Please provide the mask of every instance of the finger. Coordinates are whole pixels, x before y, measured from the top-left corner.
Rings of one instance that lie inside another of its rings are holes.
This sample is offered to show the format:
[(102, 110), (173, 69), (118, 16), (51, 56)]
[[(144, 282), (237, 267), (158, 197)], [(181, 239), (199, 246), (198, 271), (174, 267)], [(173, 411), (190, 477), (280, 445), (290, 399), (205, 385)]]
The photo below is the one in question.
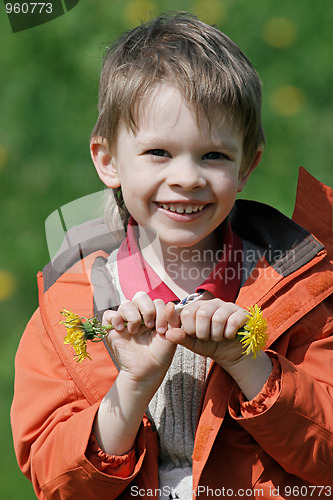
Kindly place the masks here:
[(224, 312), (219, 309), (217, 309), (213, 315), (212, 317), (211, 324), (211, 339), (216, 342), (221, 342), (224, 338), (224, 331), (227, 319), (227, 318)]
[(224, 337), (229, 340), (235, 338), (239, 329), (244, 326), (247, 321), (247, 318), (248, 312), (242, 309), (238, 308), (238, 310), (232, 313), (228, 318), (225, 326), (224, 333)]
[(220, 342), (224, 339), (233, 339), (236, 334), (238, 329), (245, 324), (246, 320), (246, 312), (238, 306), (233, 303), (226, 303), (228, 302), (222, 304), (215, 312), (213, 315), (211, 325), (211, 339), (216, 342)]
[(215, 310), (207, 304), (207, 305), (201, 307), (197, 310), (196, 315), (196, 337), (201, 340), (206, 341), (210, 338), (211, 322), (212, 315)]
[[(212, 317), (211, 328), (211, 339), (216, 342), (219, 342), (226, 338), (225, 334), (227, 323), (230, 317), (238, 311), (241, 310), (238, 306), (233, 303), (229, 302), (225, 302), (218, 308), (217, 308)], [(233, 325), (233, 320), (231, 320), (230, 326)], [(232, 329), (228, 332), (231, 333)]]
[(180, 316), (180, 320), (183, 328), (186, 332), (189, 335), (194, 337), (196, 334), (196, 322), (195, 318), (196, 316), (196, 312), (200, 306), (200, 302), (192, 302), (194, 303), (188, 305), (181, 311)]
[(155, 328), (158, 333), (163, 334), (166, 332), (168, 325), (165, 314), (166, 305), (162, 299), (156, 299), (152, 302), (155, 308), (156, 316), (155, 324)]
[[(128, 300), (122, 303), (118, 309), (118, 312), (121, 316), (122, 320), (127, 322), (127, 329), (129, 333), (134, 334), (138, 333), (142, 322), (142, 317), (138, 309), (135, 304), (131, 301)], [(113, 321), (113, 325), (116, 329), (116, 327)], [(117, 316), (114, 321), (118, 320)]]
[(108, 310), (104, 312), (102, 319), (102, 325), (107, 326), (111, 325), (118, 331), (122, 331), (125, 327), (123, 319), (121, 315), (118, 311)]
[(144, 324), (149, 328), (153, 328), (155, 324), (156, 312), (155, 306), (152, 300), (146, 292), (140, 291), (133, 296), (132, 301), (135, 305), (139, 311), (142, 317)]
[(195, 335), (200, 340), (206, 341), (210, 338), (211, 320), (212, 316), (219, 305), (220, 305), (221, 301), (217, 302), (213, 300), (209, 301), (205, 301), (197, 302), (197, 304), (193, 303), (193, 307), (190, 307), (190, 305), (184, 309), (181, 315), (181, 319), (183, 327), (186, 333), (193, 336)]
[(181, 326), (180, 317), (180, 313), (176, 311), (174, 302), (170, 302), (166, 304), (165, 308), (165, 312), (164, 312), (167, 323), (173, 328), (178, 328)]

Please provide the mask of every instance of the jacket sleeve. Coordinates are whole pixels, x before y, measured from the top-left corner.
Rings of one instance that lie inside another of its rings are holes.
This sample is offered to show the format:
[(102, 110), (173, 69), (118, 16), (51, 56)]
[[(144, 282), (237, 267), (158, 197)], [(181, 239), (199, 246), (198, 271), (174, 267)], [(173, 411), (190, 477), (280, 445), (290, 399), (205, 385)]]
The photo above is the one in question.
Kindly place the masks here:
[(288, 472), (309, 482), (314, 485), (333, 485), (333, 314), (333, 297), (331, 296), (286, 333), (280, 343), (276, 345), (276, 351), (267, 351), (273, 362), (273, 372), (260, 393), (252, 401), (247, 401), (237, 386), (233, 390), (229, 402), (229, 412), (234, 419), (249, 432), (265, 451)]
[(147, 426), (144, 422), (140, 428), (134, 450), (122, 457), (108, 457), (107, 470), (105, 470), (105, 454), (100, 452), (91, 440), (93, 423), (100, 403), (90, 404), (78, 389), (54, 348), (50, 339), (45, 330), (38, 309), (28, 325), (19, 346), (15, 362), (15, 386), (11, 417), (15, 449), (19, 465), (22, 471), (33, 484), (38, 499), (71, 498), (90, 499), (117, 498), (139, 473), (146, 451)]

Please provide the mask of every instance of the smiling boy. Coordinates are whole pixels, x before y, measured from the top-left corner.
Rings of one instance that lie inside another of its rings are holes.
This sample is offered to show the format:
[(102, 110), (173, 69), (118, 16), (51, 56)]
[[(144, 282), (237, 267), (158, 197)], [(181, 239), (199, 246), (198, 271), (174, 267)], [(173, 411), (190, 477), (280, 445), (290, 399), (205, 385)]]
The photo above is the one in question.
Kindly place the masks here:
[[(16, 359), (16, 384), (12, 418), (18, 460), (40, 498), (130, 498), (140, 491), (144, 497), (189, 499), (200, 493), (205, 499), (213, 492), (228, 491), (228, 495), (270, 499), (273, 489), (284, 499), (302, 486), (314, 498), (331, 494), (333, 465), (332, 390), (331, 360), (333, 319), (332, 310), (332, 264), (322, 243), (306, 230), (267, 205), (235, 199), (261, 159), (264, 141), (261, 120), (261, 92), (259, 76), (239, 48), (221, 32), (186, 14), (162, 16), (123, 35), (106, 53), (100, 84), (99, 117), (91, 138), (91, 156), (101, 180), (113, 192), (126, 227), (126, 237), (120, 246), (112, 244), (102, 250), (100, 241), (96, 241), (96, 249), (58, 277), (49, 265), (40, 276), (40, 307), (26, 329)], [(104, 324), (113, 326), (104, 343), (91, 345), (92, 362), (75, 363), (63, 341), (59, 312), (65, 305), (83, 316), (102, 314)], [(247, 308), (257, 303), (261, 306), (269, 326), (268, 349), (255, 359), (244, 354), (236, 333), (247, 321)], [(314, 201), (326, 215), (330, 208), (330, 190), (305, 177)], [(177, 312), (174, 304), (195, 291), (201, 296)], [(319, 231), (331, 249), (332, 235), (319, 224)], [(302, 222), (309, 222), (303, 205)]]
[[(164, 267), (172, 248), (173, 260), (178, 249), (180, 264), (185, 262), (181, 257), (183, 248), (190, 248), (193, 253), (207, 249), (217, 256), (221, 248), (221, 235), (215, 231), (231, 212), (238, 192), (243, 188), (249, 176), (260, 161), (261, 147), (250, 165), (243, 165), (243, 138), (241, 132), (235, 130), (221, 111), (210, 117), (210, 123), (202, 110), (197, 110), (185, 101), (180, 92), (172, 82), (160, 84), (141, 100), (137, 112), (137, 130), (128, 129), (124, 123), (120, 128), (111, 154), (108, 144), (98, 136), (93, 138), (91, 144), (92, 156), (101, 180), (110, 188), (121, 188), (125, 204), (130, 214), (135, 214), (135, 219), (140, 228), (147, 228), (157, 236), (156, 240), (161, 247)], [(197, 285), (191, 279), (186, 288), (179, 291), (183, 298), (203, 281), (199, 276)], [(190, 269), (193, 265), (192, 259), (187, 259)], [(152, 243), (144, 252), (154, 249)], [(175, 278), (174, 286), (182, 287)], [(212, 265), (217, 262), (213, 258)]]

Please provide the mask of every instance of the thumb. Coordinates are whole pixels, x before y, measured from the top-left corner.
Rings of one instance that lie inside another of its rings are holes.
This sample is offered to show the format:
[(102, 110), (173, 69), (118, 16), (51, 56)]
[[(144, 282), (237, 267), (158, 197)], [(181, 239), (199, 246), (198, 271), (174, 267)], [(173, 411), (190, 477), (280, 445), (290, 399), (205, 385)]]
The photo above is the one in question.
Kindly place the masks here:
[(190, 336), (186, 334), (184, 330), (180, 328), (172, 328), (166, 331), (165, 337), (168, 341), (174, 344), (181, 345), (191, 351), (197, 354), (214, 359), (216, 349), (219, 344), (211, 341), (203, 341), (195, 337)]
[(195, 337), (191, 337), (187, 335), (183, 329), (174, 327), (169, 329), (168, 329), (165, 335), (168, 341), (174, 344), (178, 344), (183, 346), (190, 350), (193, 350), (197, 339)]
[(165, 337), (168, 341), (174, 344), (181, 345), (186, 348), (195, 353), (206, 356), (210, 356), (210, 354), (212, 343), (205, 342), (195, 337), (192, 337), (186, 334), (184, 330), (180, 328), (172, 328), (166, 331)]

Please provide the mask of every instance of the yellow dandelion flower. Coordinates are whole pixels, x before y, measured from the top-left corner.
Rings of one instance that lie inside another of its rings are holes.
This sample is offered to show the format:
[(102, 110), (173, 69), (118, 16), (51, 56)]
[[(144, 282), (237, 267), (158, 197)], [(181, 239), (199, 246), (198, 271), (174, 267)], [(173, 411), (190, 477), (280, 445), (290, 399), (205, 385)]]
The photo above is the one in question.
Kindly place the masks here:
[(60, 312), (66, 317), (66, 320), (59, 323), (62, 324), (66, 327), (67, 334), (64, 338), (64, 343), (72, 345), (78, 362), (81, 362), (88, 357), (91, 361), (91, 358), (87, 351), (87, 339), (84, 325), (80, 317), (76, 314), (68, 310), (64, 309)]
[(249, 310), (248, 321), (244, 326), (238, 333), (240, 337), (240, 341), (244, 348), (244, 353), (248, 356), (251, 352), (253, 356), (255, 360), (258, 354), (265, 346), (268, 338), (267, 329), (267, 320), (262, 317), (262, 313), (260, 308), (256, 304), (254, 307), (250, 307)]
[(73, 346), (78, 363), (81, 362), (86, 358), (92, 359), (87, 351), (87, 340), (81, 330), (77, 330), (72, 332), (68, 332), (67, 336), (63, 339), (65, 344), (70, 344)]
[(94, 342), (98, 342), (101, 341), (112, 327), (113, 326), (103, 326), (99, 320), (95, 317), (85, 318), (81, 318), (76, 314), (64, 308), (61, 312), (66, 318), (66, 320), (59, 323), (66, 326), (67, 334), (64, 338), (64, 343), (72, 345), (73, 346), (78, 363), (87, 358), (92, 359), (87, 351), (87, 341), (90, 340)]
[(66, 318), (66, 320), (65, 321), (61, 321), (60, 324), (63, 324), (65, 327), (70, 329), (75, 328), (83, 328), (83, 326), (81, 318), (76, 314), (64, 308), (61, 312)]

